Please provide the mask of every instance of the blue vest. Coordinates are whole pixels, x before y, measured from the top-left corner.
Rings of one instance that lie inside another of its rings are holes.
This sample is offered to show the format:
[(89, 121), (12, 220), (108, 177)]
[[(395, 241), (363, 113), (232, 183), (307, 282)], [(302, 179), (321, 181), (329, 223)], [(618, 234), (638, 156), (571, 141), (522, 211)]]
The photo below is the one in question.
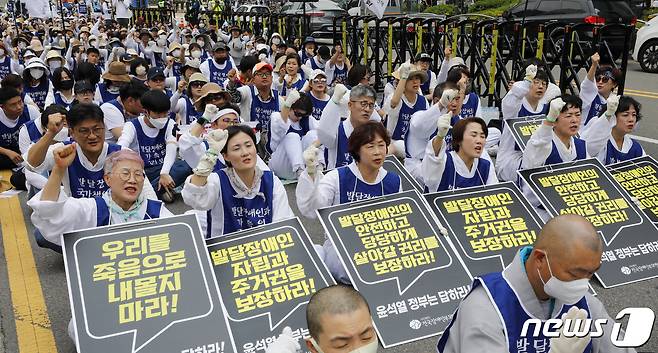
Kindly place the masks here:
[[(444, 142), (446, 146), (446, 152), (449, 152), (453, 150), (452, 143), (452, 128), (450, 128), (446, 135), (444, 139)], [(450, 124), (454, 126), (457, 122), (466, 117), (461, 115), (453, 116), (452, 116)], [(438, 128), (432, 135), (430, 138), (434, 137), (438, 131)]]
[(30, 86), (32, 85), (27, 84), (24, 86), (24, 90), (33, 100), (39, 108), (39, 109), (43, 111), (45, 102), (49, 89), (49, 80), (46, 78), (42, 78), (41, 82), (35, 87)]
[[(227, 58), (224, 69), (220, 69), (216, 68), (214, 64), (213, 59), (208, 59), (208, 65), (210, 73), (209, 81), (214, 82), (224, 88), (224, 82), (227, 78), (229, 72), (233, 67), (230, 60)], [(179, 76), (181, 75), (176, 75)]]
[(632, 139), (632, 145), (628, 152), (624, 153), (616, 149), (612, 142), (608, 139), (607, 145), (607, 149), (605, 161), (604, 165), (607, 165), (620, 162), (639, 157), (643, 156), (643, 150), (640, 144), (636, 140)]
[(158, 67), (164, 67), (166, 66), (161, 52), (155, 52), (153, 53), (155, 61), (155, 66)]
[(17, 118), (17, 122), (15, 126), (10, 128), (11, 127), (6, 126), (0, 122), (0, 147), (12, 149), (13, 150), (18, 149), (19, 132), (22, 126), (27, 123), (31, 121), (29, 111), (27, 105), (24, 104), (23, 113)]
[(139, 121), (139, 119), (134, 119), (128, 122), (134, 126), (138, 143), (139, 154), (143, 160), (146, 167), (160, 166), (164, 163), (164, 159), (166, 154), (166, 138), (165, 138), (167, 127), (171, 120), (168, 120), (166, 126), (159, 130), (158, 134), (154, 137), (147, 136), (144, 132), (142, 125)]
[(36, 143), (43, 135), (38, 129), (35, 120), (31, 120), (27, 122), (26, 121), (25, 126), (29, 137), (32, 143)]
[(0, 80), (4, 79), (7, 75), (11, 74), (11, 59), (9, 56), (5, 56), (5, 57), (0, 63)]
[[(586, 144), (584, 140), (574, 137), (574, 143), (576, 150), (576, 160), (582, 160), (586, 158)], [(552, 149), (551, 153), (544, 163), (546, 165), (558, 164), (564, 162), (560, 156), (554, 141), (552, 143)]]
[(490, 167), (490, 162), (487, 160), (482, 158), (478, 158), (478, 162), (477, 169), (472, 177), (468, 178), (463, 176), (456, 172), (452, 153), (447, 152), (445, 168), (437, 191), (451, 190), (476, 186), (486, 185), (488, 179)]
[[(274, 177), (272, 171), (264, 171), (261, 180), (260, 192), (265, 196), (257, 196), (253, 199), (233, 198), (236, 193), (229, 181), (229, 179), (224, 169), (216, 173), (219, 175), (223, 207), (224, 223), (223, 234), (228, 234), (240, 230), (271, 223), (273, 214), (273, 191)], [(211, 237), (212, 225), (211, 211), (207, 211), (207, 237)]]
[(478, 107), (479, 103), (479, 97), (474, 92), (470, 92), (468, 96), (468, 101), (467, 103), (462, 105), (461, 111), (460, 115), (465, 118), (470, 117), (474, 117), (477, 112)]
[(348, 150), (348, 138), (345, 132), (343, 123), (345, 122), (343, 120), (338, 127), (338, 132), (336, 144), (337, 145), (336, 154), (336, 161), (335, 166), (336, 168), (347, 165), (351, 163), (353, 159), (351, 155)]
[(372, 198), (396, 193), (400, 191), (400, 185), (401, 181), (399, 176), (391, 172), (387, 172), (386, 176), (378, 183), (373, 185), (368, 184), (358, 179), (347, 165), (337, 169), (339, 178), (340, 192), (340, 204)]
[(66, 103), (62, 97), (60, 92), (54, 92), (54, 103), (62, 106), (68, 110), (69, 110), (70, 107), (70, 103)]
[(404, 140), (409, 127), (411, 117), (415, 112), (427, 109), (427, 101), (421, 94), (416, 94), (416, 103), (412, 106), (408, 106), (403, 99), (400, 102), (401, 105), (396, 125), (391, 138), (394, 140)]
[(118, 109), (124, 118), (125, 121), (125, 112), (124, 108), (121, 103), (119, 103), (117, 99), (114, 99), (107, 102), (105, 103), (108, 103), (112, 105)]
[(109, 91), (108, 92), (107, 86), (103, 81), (102, 83), (98, 83), (98, 87), (100, 94), (102, 102), (101, 103), (111, 102), (109, 101), (115, 100), (119, 97), (119, 93), (114, 94)]
[[(535, 353), (537, 352), (533, 341), (543, 341), (546, 345), (544, 352), (548, 352), (550, 345), (550, 339), (545, 337), (541, 331), (539, 337), (520, 337), (524, 323), (531, 318), (523, 308), (513, 289), (509, 285), (500, 272), (496, 272), (477, 277), (474, 280), (471, 291), (479, 286), (483, 286), (490, 295), (493, 300), (499, 314), (501, 322), (505, 327), (506, 338), (508, 343), (508, 351), (511, 353)], [(453, 319), (439, 340), (437, 346), (437, 353), (443, 353), (454, 321), (457, 314), (457, 310), (453, 315)], [(559, 318), (573, 306), (584, 309), (588, 312), (588, 318), (591, 318), (587, 301), (584, 296), (581, 300), (574, 305), (564, 305), (556, 317)], [(582, 353), (592, 353), (592, 343), (590, 342)]]
[[(286, 135), (292, 133), (299, 135), (300, 139), (306, 135), (310, 130), (309, 125), (309, 121), (310, 117), (304, 117), (299, 120), (300, 129), (297, 129), (290, 125)], [(267, 130), (268, 140), (266, 146), (267, 149), (270, 154), (274, 152), (270, 146), (271, 136), (271, 127)]]
[(254, 86), (250, 86), (251, 98), (250, 117), (251, 121), (259, 121), (262, 127), (268, 127), (269, 125), (272, 112), (279, 111), (279, 102), (278, 93), (275, 89), (271, 91), (271, 99), (267, 102), (262, 102), (258, 96), (256, 88)]
[(329, 100), (321, 100), (315, 97), (313, 94), (309, 93), (308, 96), (311, 99), (313, 107), (312, 115), (316, 120), (320, 120), (322, 113), (326, 106)]
[(310, 64), (312, 69), (315, 70), (319, 69), (324, 71), (325, 68), (324, 65), (320, 66), (320, 64), (318, 64), (315, 57), (313, 57), (309, 59)]
[(598, 93), (592, 102), (589, 110), (586, 117), (584, 125), (587, 125), (592, 118), (597, 117), (607, 108), (607, 103), (603, 101), (603, 100)]
[(519, 117), (524, 117), (538, 115), (544, 115), (548, 114), (549, 110), (549, 104), (542, 104), (542, 107), (540, 112), (539, 113), (535, 113), (531, 112), (525, 108), (526, 107), (522, 104), (520, 109), (517, 115)]
[(344, 84), (347, 80), (348, 69), (346, 65), (344, 63), (342, 69), (339, 69), (336, 65), (335, 67), (334, 74), (333, 83), (342, 83)]
[[(79, 154), (76, 154), (75, 158), (71, 165), (68, 168), (68, 174), (71, 196), (75, 198), (83, 198), (98, 197), (102, 195), (108, 188), (103, 179), (104, 173), (103, 169), (96, 171), (91, 171), (85, 168), (81, 163)], [(113, 144), (108, 144), (107, 156), (108, 155), (113, 152), (120, 150), (121, 146)], [(66, 142), (63, 144), (67, 145), (72, 142)]]
[[(109, 225), (110, 219), (110, 214), (109, 209), (105, 201), (102, 197), (94, 197), (96, 205), (97, 211), (96, 217), (97, 227)], [(145, 216), (144, 215), (144, 220), (153, 219), (159, 218), (162, 206), (161, 202), (156, 200), (146, 199), (147, 205)]]
[(87, 15), (88, 11), (86, 4), (82, 3), (78, 4), (78, 13), (81, 15)]
[[(182, 76), (182, 70), (183, 64), (179, 62), (174, 62), (172, 66), (172, 72), (173, 76), (177, 77), (177, 78)], [(212, 70), (211, 72), (211, 78), (212, 76)], [(222, 86), (221, 83), (220, 86)]]
[(434, 92), (430, 92), (430, 86), (432, 75), (431, 77), (432, 72), (430, 70), (426, 70), (425, 73), (426, 73), (428, 78), (425, 83), (421, 84), (420, 88), (424, 96)]
[[(290, 89), (292, 90), (296, 90), (301, 92), (303, 87), (304, 87), (306, 81), (304, 80), (303, 75), (302, 73), (299, 73), (301, 79), (300, 79), (291, 85)], [(286, 96), (287, 89), (287, 84), (283, 83), (285, 84), (282, 87), (281, 94), (282, 96)]]
[(187, 125), (191, 124), (196, 121), (199, 117), (203, 115), (203, 112), (197, 112), (190, 98), (186, 96), (185, 98), (186, 108), (185, 124)]

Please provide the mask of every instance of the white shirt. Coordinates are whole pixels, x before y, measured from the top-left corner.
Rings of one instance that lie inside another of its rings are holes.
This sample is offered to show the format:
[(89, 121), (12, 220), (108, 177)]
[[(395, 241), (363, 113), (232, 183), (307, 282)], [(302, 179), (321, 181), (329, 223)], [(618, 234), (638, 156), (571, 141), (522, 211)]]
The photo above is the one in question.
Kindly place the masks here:
[(402, 94), (400, 101), (394, 109), (391, 105), (392, 95), (385, 101), (384, 105), (384, 109), (386, 112), (388, 117), (386, 126), (388, 131), (391, 136), (394, 132), (397, 126), (400, 111), (403, 105), (412, 108), (417, 104), (419, 99), (425, 99), (421, 92), (420, 98), (418, 95), (415, 96), (415, 100), (412, 102), (407, 99), (405, 94)]
[[(31, 216), (32, 223), (41, 232), (45, 239), (60, 246), (62, 234), (76, 230), (97, 227), (97, 210), (95, 198), (75, 198), (69, 197), (60, 191), (57, 201), (41, 201), (42, 192), (39, 192), (26, 203), (34, 210)], [(147, 199), (144, 199), (138, 210), (137, 214), (129, 219), (128, 222), (143, 220), (146, 214), (147, 206)], [(110, 211), (110, 224), (120, 224), (125, 222), (121, 216)], [(163, 204), (160, 211), (160, 218), (171, 217), (173, 215)], [(150, 185), (145, 178), (143, 186)], [(105, 193), (103, 198), (107, 197)]]
[(326, 62), (324, 69), (327, 80), (327, 86), (329, 86), (333, 84), (335, 78), (334, 77), (336, 69), (343, 70), (345, 67), (345, 63), (333, 65), (330, 60)]
[[(270, 127), (270, 137), (269, 141), (270, 147), (274, 153), (276, 150), (280, 143), (287, 134), (290, 127), (296, 130), (301, 130), (302, 128), (299, 122), (293, 122), (290, 118), (285, 121), (283, 119), (280, 112), (274, 112), (271, 114)], [(317, 128), (318, 123), (311, 115), (308, 119), (309, 123), (309, 131), (318, 129)]]
[[(191, 183), (192, 176), (188, 177), (184, 185), (182, 192), (182, 196), (185, 203), (196, 210), (205, 211), (210, 210), (212, 218), (212, 228), (211, 232), (212, 236), (216, 236), (223, 235), (224, 219), (224, 214), (223, 203), (221, 195), (221, 187), (218, 173), (211, 173), (207, 179), (207, 183), (202, 186), (197, 186)], [(272, 218), (273, 222), (295, 217), (295, 216), (288, 202), (287, 194), (285, 188), (279, 179), (273, 174), (273, 183)], [(261, 180), (258, 180), (254, 188), (259, 190)]]
[(427, 144), (431, 136), (437, 128), (438, 118), (448, 110), (441, 109), (438, 103), (429, 107), (429, 109), (416, 112), (411, 116), (409, 128), (405, 137), (406, 142), (405, 151), (410, 157), (405, 158), (404, 163), (405, 168), (409, 171), (414, 178), (424, 185), (421, 169), (421, 163), (424, 157)]
[(116, 143), (118, 139), (114, 137), (111, 130), (119, 127), (123, 128), (124, 124), (126, 123), (126, 119), (124, 115), (117, 107), (110, 103), (106, 102), (101, 105), (100, 107), (104, 114), (105, 136), (106, 142), (111, 143)]
[[(174, 121), (170, 120), (164, 129), (166, 129), (165, 133), (166, 153), (160, 174), (168, 174), (176, 159), (176, 155), (178, 147), (176, 138), (172, 133)], [(132, 122), (126, 122), (123, 127), (122, 134), (116, 143), (124, 148), (129, 148), (138, 153), (140, 153), (136, 129)], [(156, 137), (160, 133), (160, 129), (159, 129), (146, 125), (144, 116), (140, 115), (136, 120), (140, 125), (145, 135), (152, 138)]]
[[(296, 197), (298, 208), (303, 216), (313, 219), (317, 217), (316, 210), (334, 205), (340, 204), (340, 183), (338, 169), (333, 169), (324, 175), (318, 171), (313, 181), (306, 170), (300, 175), (296, 189)], [(358, 180), (369, 185), (375, 185), (381, 183), (388, 173), (384, 168), (380, 168), (374, 183), (370, 183), (364, 180), (355, 162), (353, 162), (346, 166), (355, 175)], [(402, 190), (402, 184), (400, 184), (400, 193)]]
[(115, 17), (119, 19), (125, 18), (129, 20), (132, 16), (132, 12), (130, 9), (130, 4), (131, 4), (130, 0), (112, 0), (112, 4), (115, 8)]
[[(615, 150), (624, 153), (628, 153), (633, 144), (633, 140), (627, 135), (624, 136), (621, 149), (619, 149), (617, 144), (611, 133), (612, 128), (616, 125), (616, 116), (606, 117), (604, 112), (600, 117), (591, 119), (587, 129), (581, 134), (581, 138), (587, 141), (588, 146), (588, 150), (592, 156), (598, 159), (601, 163), (605, 165), (608, 148), (612, 145)], [(646, 152), (642, 148), (642, 156), (646, 155)]]
[[(236, 65), (232, 57), (229, 56), (225, 62), (221, 65), (217, 64), (215, 60), (210, 56), (207, 60), (203, 61), (200, 66), (199, 69), (204, 76), (210, 81), (211, 78), (209, 65), (213, 65), (216, 70), (222, 70), (226, 68), (230, 60), (231, 67), (237, 69)], [(217, 82), (215, 83), (221, 84), (221, 82)]]
[(604, 103), (602, 104), (607, 104), (607, 100), (599, 94), (598, 89), (595, 82), (590, 80), (586, 76), (581, 84), (579, 92), (579, 96), (582, 101), (582, 110), (581, 129), (581, 133), (586, 131), (589, 127), (592, 121), (595, 117), (594, 116), (586, 126), (587, 116), (591, 108), (592, 104), (594, 100), (597, 96)]

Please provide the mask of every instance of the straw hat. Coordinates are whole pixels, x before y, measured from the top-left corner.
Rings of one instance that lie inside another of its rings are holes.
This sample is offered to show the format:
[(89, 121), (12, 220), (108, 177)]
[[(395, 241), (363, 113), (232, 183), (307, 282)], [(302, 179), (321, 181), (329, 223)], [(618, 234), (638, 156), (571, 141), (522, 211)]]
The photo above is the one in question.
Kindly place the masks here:
[(103, 79), (106, 80), (122, 82), (130, 82), (130, 77), (127, 73), (125, 64), (117, 61), (113, 61), (109, 66), (109, 68), (102, 76)]
[(208, 83), (208, 79), (201, 73), (195, 73), (190, 76), (189, 80), (190, 84), (192, 82), (201, 82)]
[(219, 85), (213, 82), (207, 82), (202, 88), (201, 95), (194, 103), (195, 108), (199, 111), (201, 110), (200, 106), (204, 98), (211, 94), (221, 94), (226, 95), (226, 99), (230, 102), (231, 97), (229, 93), (221, 89)]
[[(421, 81), (421, 84), (426, 82), (428, 80), (428, 76), (426, 72), (422, 70), (417, 66), (412, 64), (408, 79), (410, 79), (413, 77), (419, 77)], [(395, 79), (400, 80), (400, 71), (399, 73), (400, 68), (398, 66), (398, 69), (392, 73), (392, 75)]]

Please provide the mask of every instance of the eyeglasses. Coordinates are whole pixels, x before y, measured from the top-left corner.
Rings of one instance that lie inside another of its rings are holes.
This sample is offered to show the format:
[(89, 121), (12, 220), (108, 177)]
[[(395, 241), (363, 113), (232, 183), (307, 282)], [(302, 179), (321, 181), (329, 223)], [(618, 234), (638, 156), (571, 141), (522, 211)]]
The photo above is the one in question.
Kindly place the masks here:
[(254, 77), (259, 77), (263, 79), (265, 79), (272, 76), (272, 73), (268, 71), (264, 72), (254, 74)]
[(294, 110), (293, 112), (296, 117), (301, 118), (308, 116), (308, 113)]
[(610, 79), (609, 77), (601, 75), (597, 76), (596, 77), (596, 82), (598, 82), (607, 83)]
[(200, 88), (204, 86), (205, 84), (206, 83), (199, 81), (194, 82), (190, 83), (190, 86), (193, 88)]
[(311, 81), (315, 84), (326, 83), (327, 81), (327, 79), (314, 79)]
[(358, 103), (359, 103), (359, 106), (363, 109), (371, 110), (374, 109), (375, 105), (375, 104), (364, 100), (360, 101), (351, 100), (353, 101), (351, 102)]
[(122, 169), (122, 170), (116, 173), (110, 173), (113, 174), (118, 175), (121, 180), (125, 182), (126, 182), (130, 180), (132, 175), (134, 177), (135, 181), (140, 182), (144, 180), (145, 179), (145, 175), (143, 170), (137, 170), (133, 171), (126, 169)]
[(549, 84), (545, 81), (541, 80), (533, 80), (532, 83), (533, 85), (541, 87), (547, 87), (548, 85)]
[(84, 128), (76, 128), (77, 133), (81, 135), (83, 137), (89, 137), (91, 133), (98, 137), (102, 136), (105, 132), (105, 128), (104, 127), (100, 127), (86, 128), (82, 127)]
[(210, 94), (206, 96), (207, 98), (207, 100), (214, 101), (220, 100), (224, 99), (224, 96), (220, 94)]

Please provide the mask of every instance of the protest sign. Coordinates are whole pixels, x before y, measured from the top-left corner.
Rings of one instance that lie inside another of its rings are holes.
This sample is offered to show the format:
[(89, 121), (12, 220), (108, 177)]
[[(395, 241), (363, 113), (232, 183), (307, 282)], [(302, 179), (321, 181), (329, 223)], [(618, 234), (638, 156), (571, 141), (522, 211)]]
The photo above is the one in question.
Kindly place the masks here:
[(542, 123), (545, 118), (545, 115), (538, 115), (536, 116), (521, 117), (511, 118), (506, 118), (505, 123), (509, 127), (513, 137), (517, 145), (521, 151), (525, 150), (526, 146), (532, 135)]
[(456, 245), (458, 252), (472, 275), (476, 276), (497, 271), (502, 271), (513, 259), (520, 248), (533, 244), (542, 227), (543, 222), (515, 184), (510, 182), (434, 193), (425, 195), (428, 202), (439, 218), (440, 222), (448, 228), (448, 234)]
[(223, 305), (218, 294), (210, 264), (195, 216), (191, 215), (182, 215), (169, 218), (156, 219), (77, 231), (63, 235), (66, 268), (71, 304), (77, 332), (77, 346), (80, 353), (129, 353), (138, 352), (149, 353), (172, 352), (191, 353), (199, 350), (220, 353), (231, 353), (235, 352)]
[(518, 172), (537, 196), (548, 213), (554, 216), (564, 214), (576, 214), (584, 216), (592, 223), (602, 237), (604, 244), (601, 268), (595, 274), (604, 287), (608, 288), (651, 278), (658, 276), (658, 230), (600, 162), (596, 158), (523, 170)]
[(416, 191), (409, 191), (353, 203), (344, 204), (318, 210), (319, 216), (354, 287), (365, 296), (373, 310), (372, 314), (375, 326), (382, 344), (385, 348), (440, 334), (448, 324), (459, 302), (470, 291), (470, 277), (446, 238), (441, 234), (422, 198)]
[(633, 197), (637, 198), (647, 216), (652, 222), (657, 223), (658, 219), (658, 162), (652, 157), (648, 155), (616, 164), (606, 166), (617, 182)]
[(212, 238), (206, 241), (208, 251), (212, 262), (220, 293), (226, 306), (228, 317), (238, 352), (248, 353), (262, 350), (279, 336), (284, 327), (289, 326), (293, 331), (293, 337), (299, 340), (300, 346), (306, 349), (303, 338), (308, 336), (306, 321), (306, 306), (314, 292), (335, 283), (317, 254), (309, 237), (298, 218), (291, 219), (237, 232), (230, 235)]
[(423, 193), (423, 188), (396, 157), (391, 155), (392, 156), (387, 156), (384, 162), (383, 167), (386, 171), (396, 173), (401, 179), (402, 191), (418, 190), (417, 191)]

